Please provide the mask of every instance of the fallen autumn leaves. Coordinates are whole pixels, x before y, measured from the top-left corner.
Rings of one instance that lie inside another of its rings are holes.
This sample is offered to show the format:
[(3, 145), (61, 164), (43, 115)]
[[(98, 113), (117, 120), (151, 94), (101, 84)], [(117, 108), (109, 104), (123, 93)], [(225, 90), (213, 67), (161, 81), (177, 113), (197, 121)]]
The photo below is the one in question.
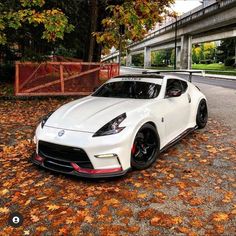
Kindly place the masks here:
[[(68, 100), (50, 99), (52, 100), (16, 101), (0, 101), (0, 175), (1, 179), (0, 192), (0, 235), (153, 235), (235, 235), (236, 217), (235, 187), (235, 168), (236, 154), (235, 147), (236, 143), (230, 129), (211, 119), (206, 129), (192, 133), (179, 143), (161, 155), (157, 162), (150, 168), (144, 171), (135, 171), (128, 173), (126, 177), (100, 181), (94, 181), (60, 175), (39, 168), (32, 164), (28, 160), (35, 147), (31, 140), (39, 118)], [(24, 217), (23, 227), (15, 228), (10, 227), (7, 223), (9, 212), (19, 211)]]

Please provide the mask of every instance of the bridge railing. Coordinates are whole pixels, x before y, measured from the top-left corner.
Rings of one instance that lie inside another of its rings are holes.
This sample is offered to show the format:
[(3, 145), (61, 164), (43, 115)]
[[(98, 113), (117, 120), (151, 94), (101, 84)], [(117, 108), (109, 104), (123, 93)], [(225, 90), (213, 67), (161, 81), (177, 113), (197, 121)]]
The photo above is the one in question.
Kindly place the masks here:
[[(186, 13), (181, 16), (177, 17), (177, 26), (178, 28), (188, 23), (193, 20), (197, 19), (204, 16), (205, 15), (210, 14), (215, 11), (221, 8), (228, 7), (233, 4), (236, 4), (236, 0), (226, 0), (222, 1), (216, 1), (216, 2), (206, 6), (205, 7), (202, 5), (193, 10)], [(174, 19), (168, 23), (157, 30), (146, 35), (144, 39), (138, 42), (135, 42), (129, 45), (128, 48), (136, 45), (140, 43), (141, 42), (143, 42), (155, 37), (157, 35), (173, 30), (175, 27), (176, 19)]]

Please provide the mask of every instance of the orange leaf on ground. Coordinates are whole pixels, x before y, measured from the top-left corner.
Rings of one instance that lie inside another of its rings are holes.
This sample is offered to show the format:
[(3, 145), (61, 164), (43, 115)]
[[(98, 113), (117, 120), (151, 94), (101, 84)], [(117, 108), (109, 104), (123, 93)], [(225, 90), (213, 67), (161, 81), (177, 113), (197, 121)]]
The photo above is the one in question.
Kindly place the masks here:
[(205, 201), (201, 198), (196, 198), (196, 197), (192, 199), (189, 201), (189, 202), (191, 206), (197, 206), (203, 203)]
[(216, 232), (219, 234), (223, 234), (225, 229), (224, 230), (224, 226), (222, 225), (216, 224), (218, 225), (215, 225)]
[(231, 202), (234, 196), (234, 193), (232, 192), (227, 192), (224, 196), (224, 200), (223, 198), (222, 202), (227, 203)]
[(33, 215), (30, 216), (32, 221), (34, 222), (38, 222), (39, 220), (39, 218), (35, 215), (31, 214)]
[(145, 193), (141, 193), (143, 194), (138, 194), (138, 196), (136, 196), (140, 199), (143, 199), (147, 197), (147, 194)]
[(59, 235), (64, 235), (62, 236), (67, 235), (68, 235), (68, 230), (65, 228), (60, 228), (59, 231)]
[(131, 233), (135, 233), (139, 231), (140, 230), (140, 226), (128, 226), (127, 228), (126, 226), (126, 231), (130, 232)]
[(161, 219), (162, 218), (158, 216), (153, 218), (152, 218), (150, 222), (150, 223), (152, 226), (156, 226), (160, 224), (159, 223)]
[(24, 236), (29, 235), (30, 235), (30, 231), (29, 230), (25, 230), (23, 235), (26, 235)]
[(39, 226), (36, 228), (36, 232), (37, 231), (43, 232), (47, 230), (47, 227), (43, 226)]
[(100, 211), (100, 214), (104, 215), (108, 213), (109, 211), (108, 207), (107, 206), (103, 206)]
[(47, 205), (48, 210), (52, 210), (51, 211), (59, 209), (60, 207), (54, 204), (50, 205)]
[(214, 213), (212, 216), (212, 220), (217, 222), (224, 221), (228, 220), (229, 219), (228, 214), (221, 212), (217, 212), (219, 213)]
[(129, 208), (125, 207), (117, 211), (117, 215), (122, 216), (132, 216), (132, 210)]
[(0, 213), (9, 213), (9, 209), (6, 207), (1, 207), (0, 209)]
[(150, 208), (147, 209), (142, 211), (141, 210), (138, 214), (138, 218), (141, 219), (146, 219), (144, 218), (149, 219), (150, 219), (155, 215), (156, 211), (154, 209)]
[(190, 223), (193, 227), (200, 228), (203, 226), (202, 222), (200, 220), (196, 219), (190, 222)]
[(0, 191), (0, 195), (2, 196), (10, 192), (9, 191), (8, 189), (4, 189)]
[(112, 199), (106, 200), (104, 201), (104, 205), (111, 206), (109, 205), (116, 206), (120, 203), (117, 199), (113, 198), (110, 198)]

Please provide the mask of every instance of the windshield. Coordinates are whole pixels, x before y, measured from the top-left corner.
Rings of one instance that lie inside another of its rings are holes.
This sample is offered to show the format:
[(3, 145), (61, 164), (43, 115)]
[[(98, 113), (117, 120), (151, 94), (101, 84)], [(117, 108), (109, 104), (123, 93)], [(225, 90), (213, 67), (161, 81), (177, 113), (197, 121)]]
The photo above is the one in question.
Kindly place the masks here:
[(117, 82), (113, 82), (107, 83), (105, 84), (92, 94), (92, 96), (103, 97), (126, 98), (145, 99), (151, 99), (157, 97), (160, 91), (161, 86), (158, 84), (145, 82), (135, 81), (115, 81)]

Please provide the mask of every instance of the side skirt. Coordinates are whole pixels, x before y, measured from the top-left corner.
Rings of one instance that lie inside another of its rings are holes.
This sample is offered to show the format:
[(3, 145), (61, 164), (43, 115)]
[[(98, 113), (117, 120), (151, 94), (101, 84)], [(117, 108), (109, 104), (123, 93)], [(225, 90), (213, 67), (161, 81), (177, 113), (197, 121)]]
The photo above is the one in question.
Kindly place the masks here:
[(179, 141), (190, 133), (196, 129), (197, 129), (197, 126), (196, 126), (192, 128), (189, 128), (183, 132), (171, 141), (160, 150), (160, 153), (165, 151), (166, 150), (170, 147), (177, 143)]

